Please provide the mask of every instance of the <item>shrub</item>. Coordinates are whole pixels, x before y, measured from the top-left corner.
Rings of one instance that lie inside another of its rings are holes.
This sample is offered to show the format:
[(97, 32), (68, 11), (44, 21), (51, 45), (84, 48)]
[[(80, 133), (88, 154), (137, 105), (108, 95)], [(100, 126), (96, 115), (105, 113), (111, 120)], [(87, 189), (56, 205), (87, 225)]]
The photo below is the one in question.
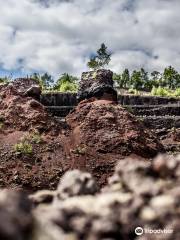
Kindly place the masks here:
[(36, 144), (38, 144), (42, 142), (42, 138), (40, 134), (38, 133), (34, 133), (30, 135), (31, 141)]
[(69, 82), (66, 82), (62, 83), (62, 84), (59, 89), (60, 92), (76, 92), (77, 90), (77, 85), (74, 83)]
[(17, 154), (20, 154), (31, 155), (33, 151), (32, 145), (29, 143), (25, 141), (14, 145), (14, 149)]
[(177, 88), (174, 93), (175, 98), (176, 97), (180, 97), (180, 88)]
[(128, 93), (138, 95), (140, 94), (138, 90), (136, 89), (130, 88), (128, 91)]
[(155, 88), (157, 87), (153, 87), (151, 93), (153, 96), (170, 96), (173, 94), (169, 91), (168, 90), (168, 89), (161, 87)]

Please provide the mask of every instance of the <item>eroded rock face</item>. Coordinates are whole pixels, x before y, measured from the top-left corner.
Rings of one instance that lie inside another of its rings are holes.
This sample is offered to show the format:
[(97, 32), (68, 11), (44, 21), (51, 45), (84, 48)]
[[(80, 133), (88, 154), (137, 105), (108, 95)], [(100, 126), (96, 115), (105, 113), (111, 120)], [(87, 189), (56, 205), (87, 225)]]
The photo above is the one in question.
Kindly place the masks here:
[(32, 97), (39, 101), (41, 93), (41, 88), (39, 84), (35, 79), (27, 78), (20, 78), (16, 79), (8, 85), (11, 86), (16, 90), (19, 95), (24, 96)]
[(114, 73), (109, 70), (101, 69), (99, 70), (87, 72), (82, 73), (82, 75), (79, 88), (77, 97), (79, 101), (81, 101), (85, 99), (90, 99), (88, 98), (94, 97), (98, 99), (105, 99), (110, 100), (117, 101), (117, 93), (113, 87), (113, 78), (112, 80), (113, 74)]

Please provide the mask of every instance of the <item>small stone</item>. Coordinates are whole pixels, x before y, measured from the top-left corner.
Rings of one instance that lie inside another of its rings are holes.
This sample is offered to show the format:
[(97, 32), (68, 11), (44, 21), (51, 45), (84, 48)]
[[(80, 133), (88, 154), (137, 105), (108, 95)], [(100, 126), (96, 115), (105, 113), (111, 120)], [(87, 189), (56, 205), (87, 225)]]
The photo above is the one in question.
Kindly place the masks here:
[(147, 221), (151, 221), (155, 220), (157, 216), (156, 213), (152, 208), (148, 207), (144, 207), (141, 212), (140, 217), (142, 220)]
[(150, 201), (150, 205), (154, 208), (156, 209), (163, 208), (172, 208), (175, 204), (175, 200), (172, 196), (166, 195), (162, 195), (155, 197)]

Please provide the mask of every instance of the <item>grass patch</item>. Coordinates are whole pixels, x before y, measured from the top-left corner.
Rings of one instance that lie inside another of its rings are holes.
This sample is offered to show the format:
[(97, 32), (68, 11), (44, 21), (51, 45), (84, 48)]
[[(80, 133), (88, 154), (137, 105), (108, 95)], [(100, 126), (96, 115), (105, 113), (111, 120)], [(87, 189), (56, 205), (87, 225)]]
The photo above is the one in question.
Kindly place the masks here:
[(33, 148), (31, 144), (25, 141), (24, 142), (20, 142), (20, 143), (14, 145), (14, 150), (17, 154), (32, 155), (33, 151)]

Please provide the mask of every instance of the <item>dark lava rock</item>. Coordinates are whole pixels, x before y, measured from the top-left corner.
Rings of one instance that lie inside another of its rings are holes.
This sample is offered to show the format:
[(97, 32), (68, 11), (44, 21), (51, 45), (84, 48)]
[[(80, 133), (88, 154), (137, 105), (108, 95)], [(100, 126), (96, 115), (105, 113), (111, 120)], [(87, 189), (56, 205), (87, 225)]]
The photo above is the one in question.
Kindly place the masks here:
[(77, 97), (79, 101), (93, 97), (95, 97), (98, 99), (105, 99), (110, 100), (117, 101), (117, 93), (115, 89), (113, 87), (113, 81), (112, 76), (113, 78), (113, 72), (109, 71), (111, 70), (100, 69), (99, 70), (87, 72), (82, 73), (82, 75), (79, 88)]

